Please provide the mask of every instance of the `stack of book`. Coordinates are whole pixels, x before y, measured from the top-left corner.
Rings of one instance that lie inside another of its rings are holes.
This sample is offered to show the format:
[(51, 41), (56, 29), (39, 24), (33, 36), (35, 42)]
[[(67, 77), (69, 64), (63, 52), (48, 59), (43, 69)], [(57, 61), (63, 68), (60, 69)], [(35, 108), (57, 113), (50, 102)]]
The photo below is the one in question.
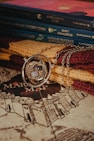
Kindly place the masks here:
[(31, 39), (45, 42), (60, 43), (68, 44), (83, 45), (93, 45), (94, 43), (94, 9), (93, 2), (89, 2), (74, 0), (63, 1), (61, 0), (55, 0), (46, 1), (48, 0), (42, 1), (43, 0), (31, 1), (25, 1), (27, 0), (21, 1), (13, 0), (11, 1), (7, 1), (3, 3), (0, 3), (0, 33), (1, 35), (5, 35), (23, 38), (26, 39)]

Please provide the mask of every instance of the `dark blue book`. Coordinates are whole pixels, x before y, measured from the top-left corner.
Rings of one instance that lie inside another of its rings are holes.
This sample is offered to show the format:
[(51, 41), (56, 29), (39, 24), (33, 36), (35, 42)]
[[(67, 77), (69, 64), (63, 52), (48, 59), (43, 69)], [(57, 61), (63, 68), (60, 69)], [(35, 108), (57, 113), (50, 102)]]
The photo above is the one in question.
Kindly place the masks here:
[(30, 19), (44, 22), (53, 24), (58, 25), (70, 27), (83, 29), (90, 30), (94, 30), (94, 17), (81, 15), (81, 14), (79, 15), (71, 13), (57, 12), (59, 11), (48, 10), (37, 8), (27, 7), (22, 5), (22, 6), (10, 4), (0, 3), (0, 14), (1, 12), (3, 17), (3, 15), (8, 16), (17, 17), (26, 19)]
[(30, 39), (38, 41), (47, 42), (61, 44), (66, 44), (71, 45), (75, 44), (73, 45), (87, 46), (94, 45), (94, 41), (86, 40), (79, 39), (72, 37), (61, 36), (52, 34), (48, 34), (30, 31), (28, 31), (17, 29), (4, 27), (0, 27), (0, 36), (8, 36), (17, 37), (21, 39), (21, 38), (24, 39)]
[(32, 31), (37, 32), (50, 34), (59, 35), (63, 37), (64, 36), (68, 37), (72, 37), (80, 39), (93, 40), (94, 42), (94, 32), (92, 31), (79, 29), (77, 28), (73, 28), (61, 26), (55, 25), (50, 24), (38, 21), (31, 20), (27, 19), (29, 20), (17, 18), (4, 16), (0, 16), (0, 24), (1, 28), (3, 26), (5, 26), (9, 28), (22, 29), (20, 30)]

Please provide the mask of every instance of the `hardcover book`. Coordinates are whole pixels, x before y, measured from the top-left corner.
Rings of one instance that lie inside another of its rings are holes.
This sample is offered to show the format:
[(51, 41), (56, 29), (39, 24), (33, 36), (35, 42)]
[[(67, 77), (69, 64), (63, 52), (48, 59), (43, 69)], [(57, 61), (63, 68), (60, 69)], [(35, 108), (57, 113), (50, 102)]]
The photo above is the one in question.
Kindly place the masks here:
[(75, 28), (68, 27), (55, 25), (42, 22), (33, 20), (22, 19), (18, 18), (4, 16), (0, 16), (0, 26), (2, 27), (6, 27), (10, 29), (10, 28), (13, 29), (18, 29), (27, 31), (27, 35), (28, 33), (28, 31), (39, 32), (41, 35), (41, 33), (43, 34), (47, 33), (46, 34), (59, 35), (61, 36), (61, 38), (65, 37), (69, 37), (69, 38), (71, 37), (83, 40), (90, 40), (94, 41), (94, 32), (88, 30), (84, 30)]
[(3, 36), (7, 36), (5, 35), (12, 37), (12, 36), (16, 38), (25, 39), (35, 40), (37, 41), (46, 42), (60, 44), (75, 45), (84, 46), (88, 47), (86, 46), (93, 46), (94, 44), (94, 40), (87, 40), (83, 39), (79, 38), (81, 39), (74, 37), (70, 37), (58, 35), (53, 34), (49, 34), (37, 32), (23, 30), (19, 29), (11, 28), (4, 27), (0, 27), (0, 32), (2, 35)]
[(42, 9), (47, 10), (57, 11), (59, 12), (72, 13), (81, 15), (94, 16), (94, 4), (92, 2), (88, 1), (72, 0), (66, 0), (68, 1), (60, 0), (49, 0), (51, 1), (43, 0), (45, 1), (41, 0), (32, 1), (30, 0), (10, 0), (5, 2), (9, 4), (14, 4), (16, 5), (30, 7)]
[(28, 1), (17, 1), (13, 0), (15, 1), (9, 1), (0, 4), (0, 12), (3, 13), (2, 15), (12, 16), (16, 17), (25, 18), (36, 20), (53, 24), (61, 25), (66, 26), (72, 27), (85, 29), (89, 30), (93, 30), (94, 28), (94, 12), (93, 3), (88, 2), (76, 1), (70, 1), (70, 0), (66, 2), (64, 1), (56, 1), (58, 0), (53, 1), (53, 0), (49, 2), (45, 0), (46, 1), (37, 0), (36, 2)]

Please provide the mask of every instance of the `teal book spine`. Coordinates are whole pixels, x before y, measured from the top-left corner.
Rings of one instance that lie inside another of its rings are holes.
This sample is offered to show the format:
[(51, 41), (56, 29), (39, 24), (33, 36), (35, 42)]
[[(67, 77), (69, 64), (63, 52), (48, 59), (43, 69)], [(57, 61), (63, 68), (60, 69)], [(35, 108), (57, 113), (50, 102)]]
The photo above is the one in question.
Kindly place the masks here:
[(94, 41), (94, 33), (93, 31), (85, 30), (74, 28), (67, 27), (63, 26), (54, 25), (46, 23), (41, 22), (39, 21), (29, 20), (17, 18), (4, 16), (0, 16), (0, 25), (1, 27), (4, 26), (9, 28), (22, 29), (20, 30), (31, 31), (43, 33), (50, 34), (59, 35), (63, 37), (63, 36), (68, 37), (73, 37), (79, 39), (90, 40)]
[(23, 6), (21, 6), (10, 4), (0, 3), (0, 14), (1, 12), (3, 17), (3, 15), (6, 16), (11, 17), (11, 16), (15, 18), (17, 17), (25, 19), (30, 19), (44, 22), (56, 25), (71, 27), (76, 28), (88, 30), (94, 30), (94, 17), (86, 16), (73, 15), (69, 13), (60, 12), (56, 11), (47, 10), (35, 8)]
[(57, 35), (49, 34), (45, 34), (37, 32), (30, 31), (20, 30), (21, 29), (17, 30), (19, 29), (10, 28), (0, 27), (0, 35), (2, 36), (6, 36), (6, 35), (19, 38), (26, 39), (30, 39), (38, 41), (47, 42), (61, 44), (66, 44), (71, 45), (75, 44), (73, 45), (88, 46), (92, 46), (90, 45), (94, 46), (94, 41), (86, 40), (79, 39), (72, 37), (61, 36)]

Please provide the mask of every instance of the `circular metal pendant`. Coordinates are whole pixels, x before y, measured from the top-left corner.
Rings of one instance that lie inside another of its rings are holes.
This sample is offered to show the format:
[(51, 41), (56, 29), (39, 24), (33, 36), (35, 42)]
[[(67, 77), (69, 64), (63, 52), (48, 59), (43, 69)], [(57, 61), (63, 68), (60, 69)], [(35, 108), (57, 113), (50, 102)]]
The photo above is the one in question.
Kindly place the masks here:
[(39, 87), (41, 86), (46, 82), (47, 82), (48, 79), (50, 75), (51, 71), (51, 64), (48, 58), (43, 55), (37, 54), (33, 56), (32, 56), (27, 59), (28, 58), (24, 58), (25, 61), (22, 68), (22, 77), (24, 82), (29, 86), (33, 88)]

